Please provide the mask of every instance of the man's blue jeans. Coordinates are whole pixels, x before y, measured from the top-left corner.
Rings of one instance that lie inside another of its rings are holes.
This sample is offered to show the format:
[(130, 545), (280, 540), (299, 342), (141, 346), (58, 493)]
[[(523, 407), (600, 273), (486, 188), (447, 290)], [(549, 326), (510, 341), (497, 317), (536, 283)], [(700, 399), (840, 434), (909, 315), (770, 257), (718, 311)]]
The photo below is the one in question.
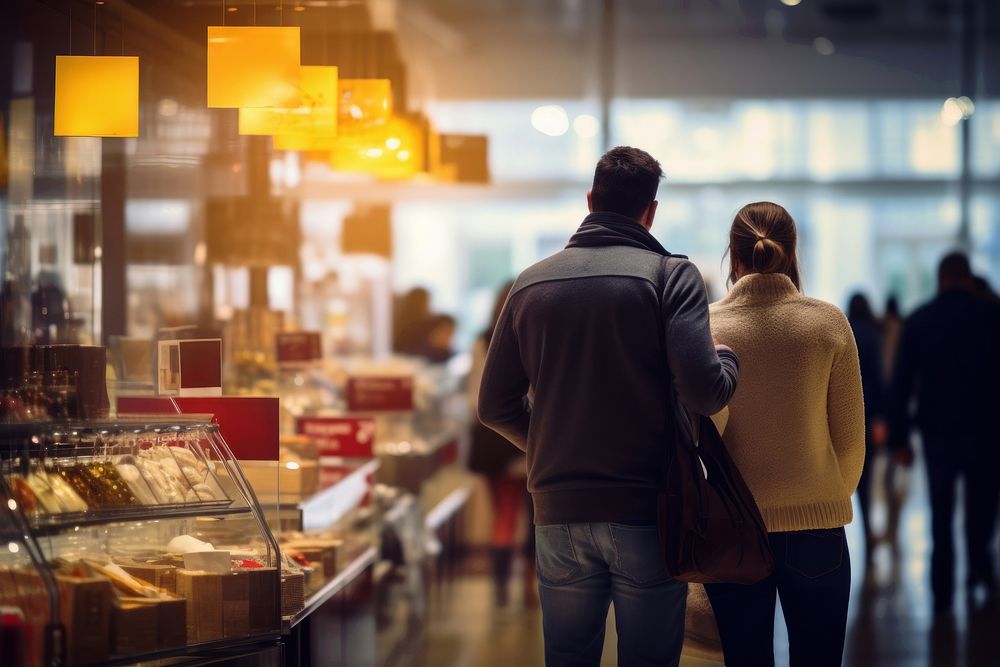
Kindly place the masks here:
[(537, 569), (542, 610), (546, 666), (599, 666), (605, 635), (605, 625), (610, 602), (614, 603), (618, 645), (618, 664), (624, 666), (677, 666), (683, 642), (687, 585), (673, 579), (666, 573), (655, 526), (611, 523), (576, 523), (535, 526)]

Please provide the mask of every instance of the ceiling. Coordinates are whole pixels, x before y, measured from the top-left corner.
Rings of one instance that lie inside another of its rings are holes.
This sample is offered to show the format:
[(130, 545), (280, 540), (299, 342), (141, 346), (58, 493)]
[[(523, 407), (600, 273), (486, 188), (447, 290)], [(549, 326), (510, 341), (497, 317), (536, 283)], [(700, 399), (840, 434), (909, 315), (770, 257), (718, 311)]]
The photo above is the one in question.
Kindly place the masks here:
[[(986, 66), (1000, 60), (1000, 3), (990, 0), (803, 0), (792, 8), (777, 0), (108, 0), (96, 10), (92, 0), (10, 0), (21, 9), (21, 20), (53, 24), (52, 39), (65, 40), (71, 11), (75, 28), (72, 40), (76, 52), (90, 50), (95, 18), (101, 37), (99, 50), (116, 51), (124, 47), (147, 58), (172, 95), (197, 99), (204, 91), (205, 30), (207, 25), (300, 25), (303, 29), (303, 63), (320, 64), (345, 56), (334, 47), (376, 29), (389, 30), (399, 38), (368, 44), (362, 59), (375, 59), (400, 45), (413, 107), (430, 100), (575, 98), (597, 96), (609, 44), (612, 94), (637, 97), (932, 97), (959, 94), (963, 5), (974, 7), (973, 34), (978, 55), (977, 93), (994, 96), (1000, 88), (1000, 68)], [(348, 50), (365, 50), (354, 41)]]

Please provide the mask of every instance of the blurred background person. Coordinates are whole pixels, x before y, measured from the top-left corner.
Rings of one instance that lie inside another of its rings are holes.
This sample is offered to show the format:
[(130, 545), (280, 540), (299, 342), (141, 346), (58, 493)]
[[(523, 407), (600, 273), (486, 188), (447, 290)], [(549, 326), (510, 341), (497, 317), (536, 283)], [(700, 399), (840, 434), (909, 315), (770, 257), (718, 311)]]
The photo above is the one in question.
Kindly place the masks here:
[(431, 296), (429, 291), (422, 287), (414, 287), (396, 299), (395, 310), (393, 321), (393, 348), (396, 352), (404, 354), (418, 354), (426, 345), (427, 324), (431, 317)]
[[(509, 601), (509, 583), (518, 535), (518, 526), (527, 511), (528, 527), (525, 545), (525, 598), (528, 603), (534, 602), (534, 565), (533, 532), (530, 519), (532, 504), (526, 485), (526, 464), (524, 454), (503, 437), (474, 418), (472, 422), (471, 447), (469, 466), (472, 471), (483, 475), (487, 478), (492, 506), (493, 526), (490, 543), (495, 600), (498, 607), (505, 607)], [(476, 415), (481, 380), (487, 352), (502, 309), (513, 284), (512, 280), (503, 285), (497, 293), (489, 326), (472, 343), (472, 363), (469, 376), (468, 395), (471, 414)]]
[(848, 302), (847, 315), (857, 345), (864, 398), (865, 440), (865, 462), (857, 492), (865, 534), (865, 549), (866, 561), (870, 566), (877, 541), (871, 522), (871, 512), (874, 460), (877, 452), (884, 446), (886, 435), (884, 416), (884, 391), (882, 353), (882, 331), (868, 300), (863, 294), (855, 293)]
[(415, 349), (416, 354), (433, 363), (444, 363), (454, 355), (453, 340), (457, 326), (455, 318), (450, 315), (441, 313), (435, 313), (428, 317), (421, 328), (422, 332), (421, 339)]
[[(892, 384), (891, 403), (890, 444), (900, 461), (907, 464), (913, 460), (910, 429), (914, 423), (922, 437), (931, 511), (932, 548), (930, 574), (935, 614), (953, 612), (956, 570), (953, 536), (956, 484), (959, 478), (964, 479), (964, 536), (968, 565), (966, 585), (971, 602), (981, 586), (990, 597), (996, 593), (996, 575), (990, 549), (1000, 498), (1000, 478), (997, 473), (1000, 456), (995, 440), (995, 426), (990, 419), (1000, 401), (1000, 306), (978, 295), (967, 255), (956, 251), (943, 257), (938, 268), (938, 295), (907, 318), (901, 335)], [(910, 414), (910, 404), (916, 398), (915, 415)]]
[[(908, 472), (906, 468), (897, 465), (896, 457), (886, 456), (884, 460), (885, 466), (883, 479), (886, 507), (886, 524), (882, 539), (891, 548), (894, 563), (899, 561), (899, 542), (898, 538), (900, 518), (907, 494)], [(885, 311), (881, 321), (882, 347), (882, 363), (884, 399), (887, 408), (889, 386), (895, 361), (897, 347), (903, 324), (903, 318), (900, 311), (898, 296), (891, 294), (886, 301)]]

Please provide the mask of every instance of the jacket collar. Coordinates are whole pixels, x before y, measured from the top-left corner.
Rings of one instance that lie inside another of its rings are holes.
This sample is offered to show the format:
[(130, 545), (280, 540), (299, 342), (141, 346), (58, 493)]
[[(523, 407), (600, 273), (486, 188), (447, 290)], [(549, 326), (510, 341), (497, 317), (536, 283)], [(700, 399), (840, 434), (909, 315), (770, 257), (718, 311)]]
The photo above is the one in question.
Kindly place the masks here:
[(800, 295), (799, 291), (787, 275), (779, 273), (771, 273), (767, 274), (756, 273), (743, 276), (732, 287), (728, 294), (719, 303), (724, 304), (741, 304), (774, 302), (786, 298)]
[(596, 212), (588, 215), (567, 244), (566, 248), (617, 246), (626, 246), (648, 250), (664, 256), (670, 253), (643, 227), (635, 220), (619, 214), (608, 212)]

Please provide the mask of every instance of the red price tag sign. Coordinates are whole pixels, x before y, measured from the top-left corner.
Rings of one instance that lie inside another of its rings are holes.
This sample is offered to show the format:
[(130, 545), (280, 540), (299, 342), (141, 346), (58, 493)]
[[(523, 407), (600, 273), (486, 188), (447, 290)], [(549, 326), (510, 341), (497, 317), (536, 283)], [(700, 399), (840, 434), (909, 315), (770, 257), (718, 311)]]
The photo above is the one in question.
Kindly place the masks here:
[(314, 361), (322, 358), (321, 336), (319, 332), (292, 332), (288, 333), (277, 333), (276, 338), (276, 358), (279, 363), (304, 363)]
[(297, 420), (297, 433), (315, 440), (320, 457), (329, 456), (353, 458), (369, 458), (373, 456), (373, 447), (375, 436), (375, 420), (369, 417), (353, 418), (313, 417), (302, 417)]
[(380, 376), (378, 377), (349, 377), (347, 384), (346, 397), (349, 411), (356, 412), (387, 411), (409, 411), (414, 409), (414, 381), (412, 376)]

